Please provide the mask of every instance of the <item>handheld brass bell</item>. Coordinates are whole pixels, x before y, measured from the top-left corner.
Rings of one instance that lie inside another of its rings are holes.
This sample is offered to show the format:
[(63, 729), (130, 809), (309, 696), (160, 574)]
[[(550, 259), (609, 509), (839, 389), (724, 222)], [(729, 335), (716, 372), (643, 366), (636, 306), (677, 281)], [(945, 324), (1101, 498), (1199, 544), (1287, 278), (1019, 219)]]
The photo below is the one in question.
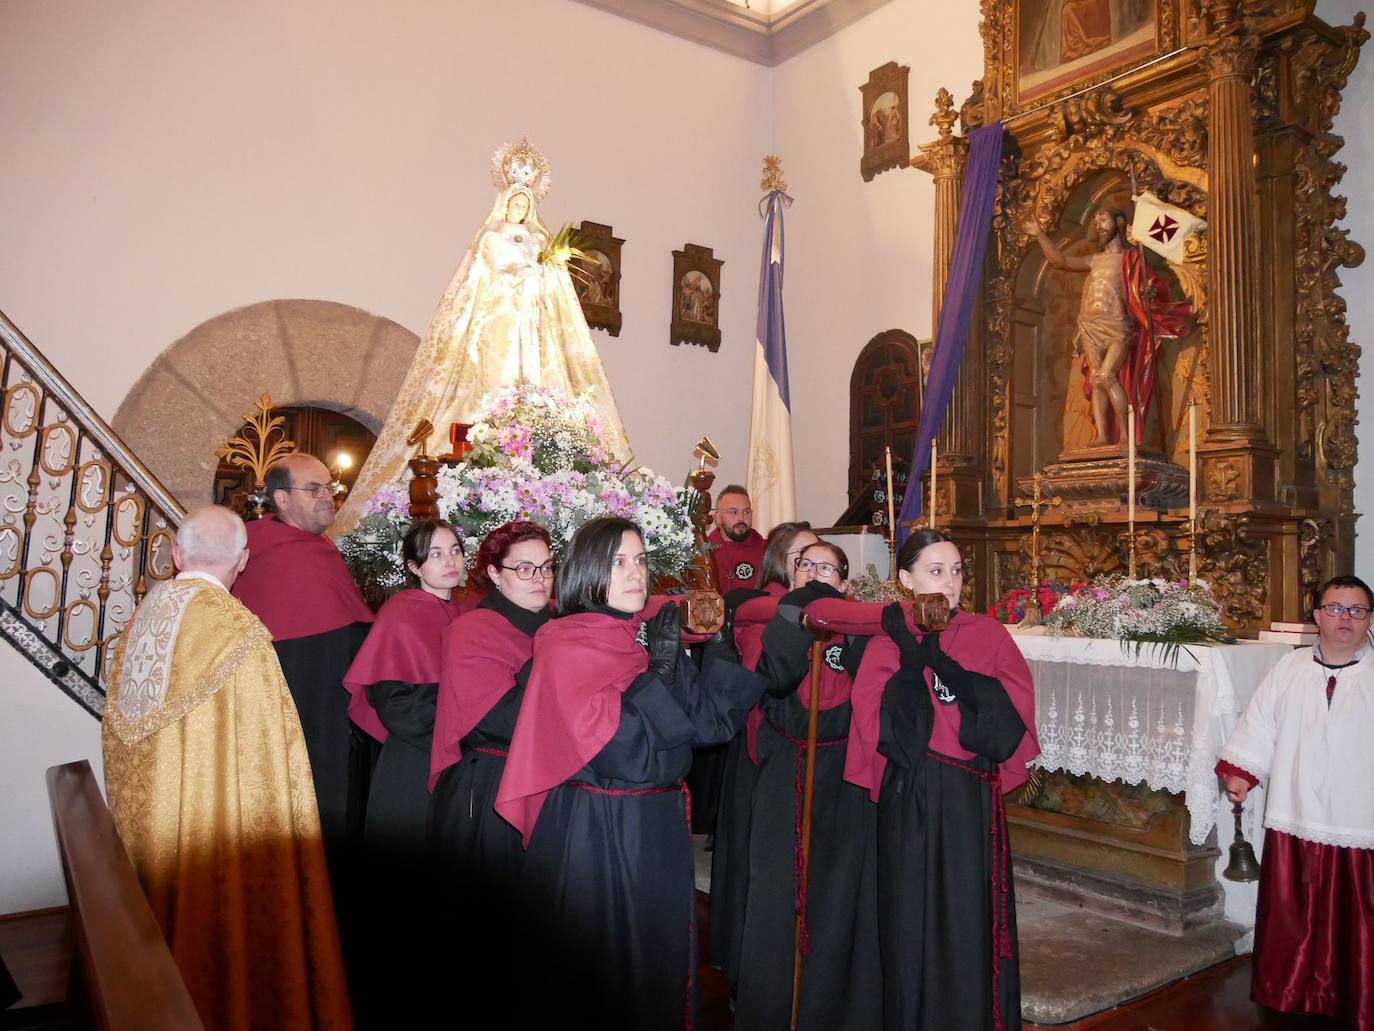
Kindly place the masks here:
[(1241, 822), (1243, 808), (1241, 802), (1236, 802), (1233, 806), (1235, 825), (1235, 836), (1229, 850), (1229, 862), (1223, 873), (1224, 878), (1239, 882), (1253, 882), (1260, 878), (1260, 864), (1251, 845), (1244, 837)]

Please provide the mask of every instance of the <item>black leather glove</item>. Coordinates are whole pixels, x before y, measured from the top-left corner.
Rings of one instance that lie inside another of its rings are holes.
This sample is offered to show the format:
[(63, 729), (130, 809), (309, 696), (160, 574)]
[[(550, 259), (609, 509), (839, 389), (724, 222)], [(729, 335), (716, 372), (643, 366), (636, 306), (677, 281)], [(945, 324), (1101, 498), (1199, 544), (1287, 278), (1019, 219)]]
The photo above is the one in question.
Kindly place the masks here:
[(994, 678), (967, 670), (943, 651), (940, 632), (926, 633), (921, 644), (926, 663), (932, 670), (937, 678), (934, 691), (942, 701), (950, 702), (950, 696), (972, 710), (977, 711), (977, 692), (980, 685), (1000, 688), (1000, 682)]
[(706, 643), (705, 655), (737, 665), (741, 664), (742, 658), (737, 645), (734, 632), (735, 610), (727, 605), (725, 618), (720, 630)]
[(779, 602), (778, 613), (790, 622), (800, 626), (802, 615), (806, 607), (813, 602), (824, 598), (843, 599), (843, 594), (828, 584), (814, 580), (789, 592)]
[[(914, 634), (907, 625), (901, 603), (894, 602), (884, 607), (881, 620), (883, 628), (887, 635), (898, 647), (903, 668), (924, 669), (928, 664), (925, 649), (922, 642), (917, 640)], [(926, 635), (927, 639), (932, 635)]]
[(646, 647), (649, 657), (648, 672), (669, 683), (673, 682), (676, 672), (677, 662), (681, 649), (680, 637), (681, 631), (681, 614), (677, 603), (665, 604), (657, 614), (645, 623)]

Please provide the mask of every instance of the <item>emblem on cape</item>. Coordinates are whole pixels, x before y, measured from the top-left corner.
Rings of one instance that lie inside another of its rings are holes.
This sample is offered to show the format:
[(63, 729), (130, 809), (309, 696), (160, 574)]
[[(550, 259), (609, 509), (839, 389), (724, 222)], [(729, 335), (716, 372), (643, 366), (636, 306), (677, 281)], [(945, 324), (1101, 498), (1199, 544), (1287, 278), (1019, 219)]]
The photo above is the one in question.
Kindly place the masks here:
[(842, 663), (843, 649), (841, 645), (835, 644), (829, 647), (825, 650), (824, 657), (826, 664), (833, 670), (837, 672), (846, 672)]
[(756, 574), (756, 570), (753, 564), (747, 561), (743, 561), (737, 564), (733, 572), (734, 579), (742, 581), (752, 581)]
[(635, 639), (638, 644), (647, 650), (648, 639), (647, 632), (647, 623), (641, 622), (636, 632)]
[(955, 696), (936, 674), (932, 674), (933, 678), (932, 691), (937, 699), (943, 704), (947, 705), (954, 704), (956, 700)]

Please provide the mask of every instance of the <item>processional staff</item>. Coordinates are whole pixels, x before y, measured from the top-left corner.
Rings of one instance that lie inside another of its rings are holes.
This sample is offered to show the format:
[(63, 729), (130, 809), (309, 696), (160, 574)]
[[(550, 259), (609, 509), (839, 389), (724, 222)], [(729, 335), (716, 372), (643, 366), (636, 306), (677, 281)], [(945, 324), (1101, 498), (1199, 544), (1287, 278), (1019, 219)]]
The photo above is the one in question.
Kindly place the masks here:
[(794, 923), (794, 973), (790, 1025), (790, 1031), (797, 1031), (799, 1019), (803, 968), (803, 936), (805, 932), (804, 916), (808, 886), (814, 803), (814, 790), (820, 697), (820, 686), (826, 646), (832, 635), (828, 630), (810, 627), (814, 639), (811, 650), (810, 685), (802, 806), (801, 843), (801, 863), (798, 912)]

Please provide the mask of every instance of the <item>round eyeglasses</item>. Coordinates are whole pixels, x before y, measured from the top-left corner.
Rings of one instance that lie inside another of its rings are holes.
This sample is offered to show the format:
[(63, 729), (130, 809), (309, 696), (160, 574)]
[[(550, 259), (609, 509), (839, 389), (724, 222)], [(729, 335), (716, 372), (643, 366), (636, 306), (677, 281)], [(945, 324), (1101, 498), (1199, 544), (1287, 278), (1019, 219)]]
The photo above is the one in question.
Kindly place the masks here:
[(542, 579), (551, 579), (555, 576), (556, 568), (556, 561), (551, 559), (539, 565), (528, 562), (520, 562), (513, 566), (501, 565), (502, 569), (513, 572), (520, 581), (531, 581), (537, 573)]
[(804, 571), (818, 577), (828, 577), (840, 574), (840, 569), (836, 564), (823, 561), (816, 561), (800, 557), (796, 562), (795, 567), (798, 571)]

